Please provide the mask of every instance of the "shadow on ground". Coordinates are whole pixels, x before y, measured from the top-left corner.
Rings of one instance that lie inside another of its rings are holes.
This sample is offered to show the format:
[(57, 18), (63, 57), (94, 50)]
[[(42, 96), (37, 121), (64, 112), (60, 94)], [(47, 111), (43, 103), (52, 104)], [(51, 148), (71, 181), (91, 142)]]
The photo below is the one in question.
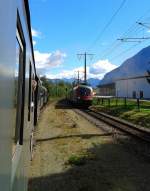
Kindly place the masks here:
[(89, 139), (93, 137), (98, 137), (111, 136), (114, 134), (112, 133), (105, 133), (101, 134), (77, 134), (62, 136), (51, 137), (40, 139), (36, 139), (36, 142), (41, 142), (55, 140), (62, 139), (66, 138), (64, 139), (71, 138), (77, 138), (78, 137), (84, 139)]
[(75, 108), (73, 104), (72, 105), (70, 101), (66, 99), (61, 99), (63, 100), (60, 100), (56, 103), (55, 108), (58, 109), (71, 109)]
[(48, 174), (40, 177), (36, 177), (29, 180), (29, 191), (150, 191), (149, 185), (150, 179), (150, 164), (143, 159), (139, 159), (135, 156), (126, 150), (123, 150), (121, 145), (118, 143), (109, 143), (105, 144), (93, 144), (93, 147), (86, 152), (90, 152), (94, 157), (90, 158), (86, 158), (84, 165), (77, 166), (73, 165), (69, 168), (64, 169), (64, 171), (56, 174)]
[(60, 100), (56, 103), (55, 108), (56, 109), (82, 109), (80, 108), (84, 109), (83, 108), (87, 109), (88, 107), (88, 105), (79, 104), (81, 105), (73, 103), (67, 99), (63, 99), (61, 100)]

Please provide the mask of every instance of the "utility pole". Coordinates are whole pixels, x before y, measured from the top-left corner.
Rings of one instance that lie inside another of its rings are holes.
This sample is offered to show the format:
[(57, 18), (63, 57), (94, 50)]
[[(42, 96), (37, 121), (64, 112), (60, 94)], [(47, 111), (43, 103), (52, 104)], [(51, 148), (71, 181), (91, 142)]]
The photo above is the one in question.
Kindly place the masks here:
[(79, 75), (79, 70), (77, 71), (78, 73), (78, 86), (79, 84), (79, 80), (80, 82)]
[(84, 69), (84, 73), (85, 71), (84, 76), (84, 80), (86, 84), (87, 81), (87, 76), (86, 63), (86, 57), (87, 55), (85, 51), (84, 58), (85, 56)]
[(77, 85), (79, 85), (80, 81), (80, 71), (79, 70), (75, 71), (77, 74), (77, 78), (75, 74), (75, 82), (77, 79)]
[(80, 54), (76, 54), (80, 57), (84, 57), (84, 82), (87, 83), (87, 56), (93, 56), (93, 54), (90, 54), (85, 52), (85, 53)]

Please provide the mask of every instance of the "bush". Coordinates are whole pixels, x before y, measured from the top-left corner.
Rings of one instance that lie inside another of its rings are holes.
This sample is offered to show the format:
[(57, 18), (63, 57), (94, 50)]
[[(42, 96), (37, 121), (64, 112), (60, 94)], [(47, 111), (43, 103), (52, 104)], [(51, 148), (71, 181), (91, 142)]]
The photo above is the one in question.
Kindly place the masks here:
[(79, 165), (84, 165), (86, 162), (86, 157), (85, 156), (81, 156), (73, 155), (69, 157), (68, 162), (69, 164), (74, 165), (81, 166)]

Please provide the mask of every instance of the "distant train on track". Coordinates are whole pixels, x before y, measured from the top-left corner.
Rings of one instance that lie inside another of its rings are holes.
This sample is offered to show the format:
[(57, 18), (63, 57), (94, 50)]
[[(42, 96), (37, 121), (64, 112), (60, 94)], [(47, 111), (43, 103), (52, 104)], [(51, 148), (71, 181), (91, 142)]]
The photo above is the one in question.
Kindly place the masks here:
[(32, 157), (33, 137), (33, 133), (41, 109), (47, 101), (47, 90), (43, 87), (39, 77), (37, 76), (35, 64), (31, 30), (29, 6), (28, 4), (28, 0), (4, 0), (0, 2), (0, 76), (0, 190), (5, 191), (27, 191), (28, 179), (27, 181), (29, 162)]
[(83, 83), (84, 84), (79, 84), (74, 87), (73, 88), (69, 93), (69, 100), (74, 104), (78, 106), (85, 107), (87, 107), (91, 105), (92, 104), (93, 96), (93, 90), (91, 86)]

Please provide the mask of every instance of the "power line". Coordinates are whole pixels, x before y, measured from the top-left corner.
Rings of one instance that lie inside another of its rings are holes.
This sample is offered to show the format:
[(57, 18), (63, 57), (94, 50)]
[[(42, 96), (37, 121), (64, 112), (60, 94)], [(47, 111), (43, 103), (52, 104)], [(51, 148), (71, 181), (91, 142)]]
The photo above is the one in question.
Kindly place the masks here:
[[(135, 22), (130, 26), (128, 30), (121, 35), (121, 38), (129, 36), (129, 34), (135, 34), (135, 32), (137, 36), (138, 35), (140, 31), (138, 30), (142, 28), (138, 27), (137, 23), (143, 23), (140, 21), (144, 19), (150, 20), (150, 17), (147, 18), (149, 19), (145, 18), (146, 15), (147, 17), (150, 12), (150, 9), (148, 9), (144, 14), (137, 19), (137, 22)], [(119, 48), (122, 44), (122, 42), (118, 43), (117, 44), (117, 40), (116, 40), (108, 47), (110, 48), (105, 49), (103, 52), (102, 57), (104, 57), (111, 54)], [(143, 24), (147, 24), (148, 27), (146, 28), (150, 27), (148, 25), (148, 23), (145, 23)], [(143, 39), (143, 41), (141, 43), (145, 41)]]
[(102, 55), (100, 56), (103, 58), (107, 56), (107, 55), (111, 55), (114, 51), (115, 50), (123, 43), (121, 42), (116, 41), (111, 45), (110, 46), (108, 49), (104, 50)]
[[(102, 53), (102, 57), (107, 57), (105, 56), (110, 55), (114, 52), (118, 50), (117, 49), (123, 44), (120, 40), (120, 42), (117, 41), (117, 38), (110, 46), (108, 49), (104, 50), (103, 55)], [(132, 31), (132, 33), (136, 33), (136, 35), (139, 29), (138, 27), (137, 29), (137, 24), (134, 23), (126, 32), (125, 31), (123, 35), (120, 36), (128, 36)]]
[[(145, 22), (141, 22), (141, 20), (149, 20), (150, 18), (149, 16), (149, 19), (145, 18), (145, 16), (148, 16), (150, 12), (150, 9), (148, 9), (145, 13), (136, 20), (137, 21), (133, 23), (126, 32), (124, 32), (121, 38), (126, 37), (126, 40), (128, 36), (131, 36), (131, 34), (137, 37), (138, 38), (139, 34), (142, 32), (140, 27), (138, 27), (137, 22), (139, 25), (143, 25), (143, 27), (149, 28), (149, 23)], [(124, 50), (117, 55), (109, 59), (114, 60), (121, 58), (119, 57), (121, 56), (138, 46), (140, 44), (144, 42), (145, 42), (146, 38), (148, 41), (149, 37), (144, 38), (144, 34), (143, 33), (143, 38), (138, 39), (134, 39), (130, 39), (130, 43), (131, 42), (137, 43)], [(101, 38), (103, 34), (112, 22), (114, 18), (118, 13), (124, 4), (126, 2), (124, 1), (123, 0), (120, 6), (117, 10), (113, 15), (109, 21), (105, 26), (93, 43), (92, 42), (91, 47)], [(116, 40), (106, 49), (105, 49), (102, 55), (103, 55), (103, 57), (111, 54), (115, 51), (117, 51), (118, 47), (120, 47), (123, 43), (124, 42), (117, 43), (117, 40)], [(138, 42), (135, 40), (139, 40)], [(129, 43), (129, 38), (128, 41)], [(144, 26), (145, 25), (147, 26)]]
[(97, 37), (88, 49), (91, 49), (95, 44), (102, 36), (106, 30), (110, 25), (113, 21), (116, 16), (124, 5), (126, 1), (127, 0), (123, 0), (119, 7), (114, 13), (110, 19), (106, 24)]
[(116, 39), (119, 40), (123, 42), (141, 42), (143, 40), (149, 40), (150, 38), (150, 37), (133, 37), (131, 38), (127, 37), (129, 38), (126, 38)]
[(150, 23), (146, 23), (138, 22), (136, 23), (138, 24), (149, 29), (150, 29)]
[(131, 50), (136, 47), (139, 43), (137, 43), (127, 49), (121, 52), (117, 55), (111, 58), (111, 60), (116, 60), (116, 57), (118, 60), (118, 58)]

